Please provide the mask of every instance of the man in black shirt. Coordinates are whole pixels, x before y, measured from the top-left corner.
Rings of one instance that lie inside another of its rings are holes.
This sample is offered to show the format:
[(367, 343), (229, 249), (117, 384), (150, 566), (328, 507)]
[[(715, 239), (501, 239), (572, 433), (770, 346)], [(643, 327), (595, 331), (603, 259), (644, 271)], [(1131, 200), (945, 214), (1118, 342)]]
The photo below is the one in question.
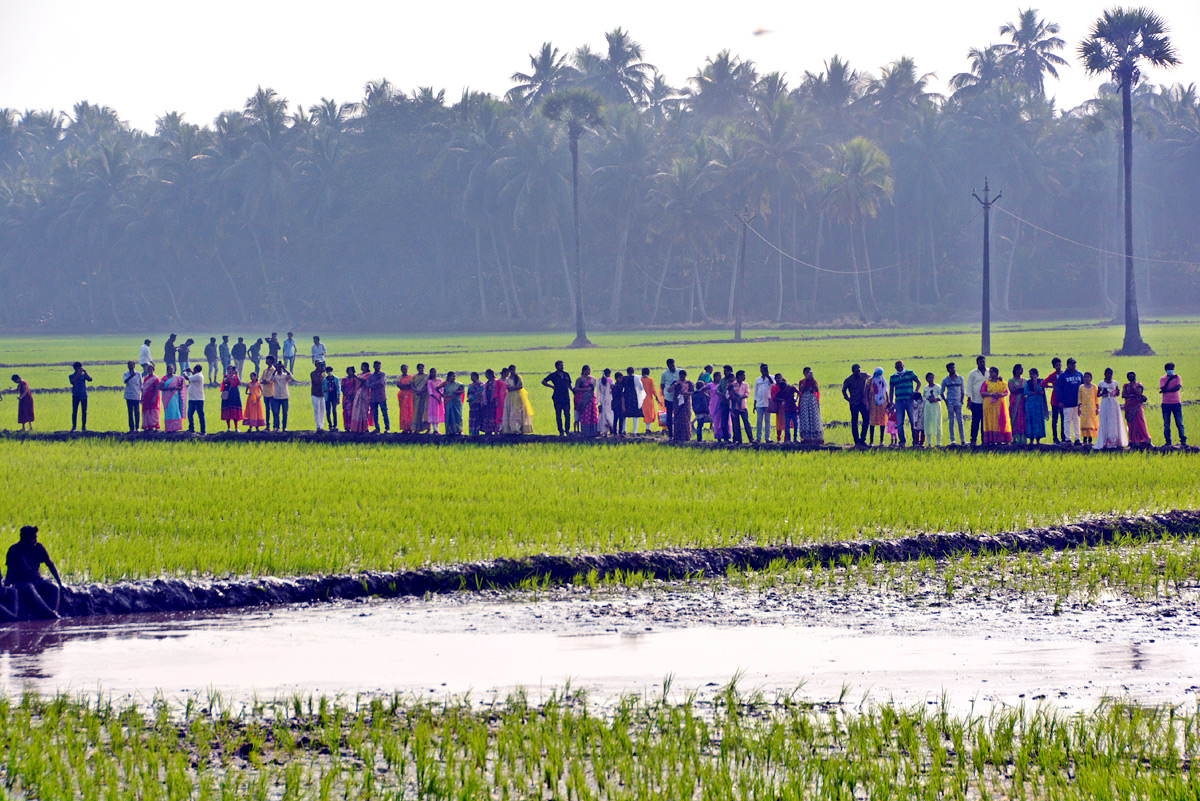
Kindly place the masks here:
[(247, 353), (247, 348), (243, 337), (238, 337), (237, 341), (231, 350), (231, 355), (235, 365), (238, 378), (242, 378), (244, 364)]
[(172, 332), (164, 346), (164, 362), (166, 366), (177, 366), (176, 355), (176, 344), (177, 335)]
[(569, 374), (565, 372), (563, 360), (555, 361), (555, 371), (547, 375), (542, 381), (542, 385), (552, 389), (552, 398), (555, 409), (556, 420), (560, 436), (565, 436), (572, 428), (571, 401), (572, 380)]
[[(865, 401), (865, 386), (869, 376), (862, 372), (859, 364), (852, 364), (852, 374), (843, 381), (842, 392), (844, 399), (848, 402), (851, 418), (850, 423), (855, 446), (863, 446), (865, 440), (870, 419), (869, 414)], [(861, 416), (861, 425), (858, 423)]]
[[(37, 541), (38, 527), (25, 525), (20, 531), (20, 540), (9, 548), (6, 555), (6, 585), (13, 596), (14, 610), (18, 616), (23, 603), (28, 611), (26, 616), (60, 618), (57, 611), (61, 598), (62, 582), (56, 567), (44, 546)], [(52, 584), (41, 575), (40, 569), (43, 564), (47, 566), (57, 585)]]

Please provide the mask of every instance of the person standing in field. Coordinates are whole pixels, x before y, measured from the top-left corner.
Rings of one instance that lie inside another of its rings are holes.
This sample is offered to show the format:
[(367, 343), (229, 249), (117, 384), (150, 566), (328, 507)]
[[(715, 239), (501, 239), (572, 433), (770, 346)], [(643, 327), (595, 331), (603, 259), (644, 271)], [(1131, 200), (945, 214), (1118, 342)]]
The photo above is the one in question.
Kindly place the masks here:
[(981, 393), (984, 400), (983, 425), (983, 445), (998, 445), (1011, 443), (1010, 419), (1007, 406), (1008, 388), (1006, 382), (1001, 379), (998, 368), (993, 366), (989, 371), (989, 379)]
[(154, 374), (155, 368), (151, 363), (148, 367), (148, 374), (143, 377), (142, 392), (142, 431), (154, 431), (159, 429), (161, 424), (160, 400), (161, 392), (161, 379)]
[(187, 401), (188, 431), (195, 434), (195, 420), (198, 415), (200, 423), (200, 433), (203, 437), (206, 433), (205, 402), (205, 378), (203, 374), (203, 368), (197, 364), (187, 376)]
[(726, 441), (730, 440), (730, 431), (727, 395), (725, 391), (723, 381), (715, 380), (719, 377), (714, 376), (714, 380), (710, 381), (708, 386), (709, 404), (709, 415), (711, 419), (714, 442)]
[(501, 372), (495, 384), (496, 398), (495, 416), (496, 414), (495, 430), (503, 434), (508, 392), (507, 386), (508, 370), (506, 366)]
[(885, 446), (884, 435), (889, 422), (888, 381), (884, 375), (884, 371), (882, 367), (877, 366), (865, 386), (865, 397), (869, 415), (868, 437), (867, 446), (873, 448), (876, 428), (879, 433), (879, 447)]
[(1014, 444), (1021, 445), (1025, 444), (1027, 427), (1024, 394), (1025, 381), (1023, 377), (1024, 368), (1022, 364), (1017, 364), (1013, 367), (1012, 378), (1008, 381), (1009, 397), (1009, 409), (1012, 440)]
[(165, 375), (161, 381), (160, 386), (163, 426), (165, 432), (177, 432), (182, 431), (184, 417), (186, 412), (187, 382), (182, 376), (176, 375), (173, 367), (167, 366)]
[(18, 399), (17, 416), (17, 423), (21, 426), (21, 430), (32, 430), (35, 419), (33, 397), (28, 383), (17, 374), (12, 374), (11, 379), (15, 385)]
[(494, 370), (488, 368), (485, 372), (486, 379), (482, 399), (482, 404), (478, 420), (475, 420), (474, 410), (472, 410), (472, 424), (481, 434), (488, 435), (497, 433), (496, 414), (498, 391), (497, 382)]
[(803, 371), (804, 378), (797, 386), (799, 397), (797, 420), (797, 427), (800, 442), (807, 444), (823, 444), (823, 419), (820, 402), (820, 388), (811, 368), (805, 367)]
[(382, 370), (381, 362), (377, 360), (373, 364), (373, 370), (367, 378), (367, 386), (370, 392), (371, 408), (375, 423), (374, 428), (376, 433), (380, 433), (380, 422), (382, 418), (383, 433), (390, 433), (390, 422), (387, 398), (387, 376)]
[(317, 362), (310, 374), (310, 393), (316, 431), (321, 432), (325, 430), (326, 418), (325, 365)]
[(611, 399), (611, 406), (613, 418), (613, 432), (615, 436), (622, 437), (625, 433), (625, 385), (624, 374), (618, 369), (612, 378)]
[(278, 430), (279, 422), (279, 411), (274, 402), (274, 380), (277, 369), (281, 369), (281, 365), (268, 355), (266, 362), (267, 366), (265, 371), (258, 375), (260, 383), (260, 392), (264, 407), (268, 426), (273, 424)]
[(509, 365), (509, 377), (511, 382), (517, 385), (515, 391), (519, 398), (521, 406), (520, 433), (525, 434), (533, 434), (533, 409), (526, 389), (523, 383), (523, 379), (518, 375), (515, 365)]
[(86, 432), (87, 426), (88, 392), (87, 384), (93, 380), (84, 368), (81, 362), (73, 362), (73, 372), (68, 376), (72, 392), (72, 432), (76, 431), (79, 413), (82, 409), (82, 430)]
[(397, 431), (403, 433), (407, 433), (413, 430), (414, 401), (413, 397), (412, 378), (409, 374), (407, 364), (401, 364), (401, 373), (396, 382), (398, 406), (397, 413)]
[(245, 345), (243, 337), (238, 337), (237, 341), (231, 349), (231, 353), (239, 380), (242, 378), (244, 366), (247, 354), (247, 346)]
[[(580, 423), (580, 436), (591, 438), (596, 437), (599, 432), (599, 421), (596, 400), (596, 383), (591, 374), (590, 365), (584, 365), (579, 376), (574, 385), (574, 400)], [(649, 377), (647, 369), (647, 374), (644, 379), (652, 381)]]
[(1061, 410), (1062, 420), (1062, 443), (1066, 445), (1073, 444), (1077, 446), (1081, 445), (1080, 419), (1078, 405), (1078, 390), (1083, 381), (1083, 376), (1076, 368), (1076, 360), (1068, 357), (1066, 370), (1058, 375), (1055, 385), (1055, 390)]
[(924, 408), (925, 404), (920, 390), (918, 378), (918, 385), (911, 397), (910, 410), (910, 431), (914, 448), (921, 448), (925, 447), (924, 428)]
[(560, 360), (555, 362), (555, 370), (544, 377), (541, 384), (552, 390), (552, 400), (555, 411), (555, 416), (560, 436), (565, 436), (570, 432), (572, 419), (571, 404), (572, 380), (564, 368), (564, 362)]
[(1046, 434), (1046, 423), (1049, 418), (1049, 411), (1044, 383), (1040, 379), (1039, 372), (1036, 367), (1031, 367), (1029, 371), (1029, 380), (1025, 382), (1023, 396), (1025, 407), (1025, 434), (1029, 443), (1040, 445)]
[(626, 432), (637, 436), (642, 416), (642, 397), (644, 389), (632, 366), (626, 368), (625, 387), (625, 419), (632, 422), (632, 431)]
[(1159, 391), (1161, 396), (1161, 406), (1164, 429), (1164, 439), (1166, 447), (1172, 447), (1171, 421), (1174, 420), (1181, 446), (1186, 446), (1187, 442), (1183, 423), (1181, 398), (1180, 393), (1183, 386), (1182, 379), (1175, 373), (1175, 365), (1172, 361), (1164, 365), (1165, 373), (1160, 379)]
[(347, 432), (353, 432), (353, 420), (354, 398), (357, 382), (354, 366), (347, 366), (345, 377), (341, 379), (342, 413), (343, 429)]
[(281, 348), (281, 344), (278, 338), (278, 332), (271, 332), (270, 336), (267, 338), (266, 342), (268, 349), (268, 356), (274, 358), (277, 362), (279, 357)]
[(427, 431), (428, 376), (425, 372), (425, 364), (416, 364), (416, 374), (412, 377), (413, 407), (413, 433), (421, 433)]
[(744, 369), (736, 372), (734, 380), (727, 385), (733, 440), (734, 444), (742, 444), (741, 434), (744, 429), (747, 444), (752, 444), (756, 441), (750, 423), (747, 406), (751, 395), (751, 388), (747, 382)]
[(1097, 388), (1093, 382), (1093, 376), (1091, 372), (1084, 372), (1083, 381), (1079, 389), (1079, 395), (1080, 427), (1083, 444), (1089, 447), (1093, 445), (1098, 432), (1098, 401)]
[[(356, 433), (367, 433), (372, 424), (377, 426), (377, 422), (373, 420), (371, 405), (371, 392), (368, 383), (370, 376), (370, 365), (366, 362), (362, 362), (359, 374), (350, 373), (353, 387), (353, 401), (351, 430)], [(346, 394), (346, 386), (343, 382), (343, 393)]]
[(453, 371), (449, 371), (446, 380), (441, 387), (440, 393), (443, 398), (446, 436), (461, 436), (463, 429), (463, 399), (465, 386), (457, 380), (457, 374)]
[(601, 436), (609, 436), (615, 433), (614, 428), (614, 416), (612, 408), (612, 380), (610, 368), (604, 368), (598, 383), (598, 396), (600, 427)]
[(650, 375), (650, 369), (647, 367), (642, 369), (641, 382), (644, 393), (642, 407), (642, 413), (646, 426), (647, 434), (651, 434), (651, 429), (657, 420), (660, 403), (658, 396), (658, 392)]
[(971, 446), (975, 447), (978, 443), (983, 424), (984, 403), (983, 392), (988, 379), (988, 374), (985, 357), (981, 355), (976, 358), (977, 367), (966, 376), (965, 388), (968, 405), (972, 417), (971, 430)]
[(262, 346), (264, 342), (262, 338), (257, 338), (255, 342), (248, 348), (247, 355), (252, 364), (255, 372), (260, 372), (262, 358), (261, 353)]
[(776, 374), (776, 389), (777, 415), (783, 418), (784, 424), (783, 428), (782, 441), (786, 443), (799, 442), (799, 393), (797, 388), (788, 383), (782, 374)]
[(859, 448), (866, 444), (867, 431), (870, 426), (870, 419), (867, 404), (867, 385), (870, 379), (861, 369), (858, 363), (852, 365), (850, 374), (842, 383), (842, 393), (844, 400), (849, 404), (850, 424), (854, 445)]
[(171, 332), (164, 346), (164, 367), (177, 368), (176, 349), (177, 334)]
[(949, 427), (949, 441), (951, 446), (955, 446), (955, 427), (957, 422), (958, 442), (965, 445), (966, 441), (964, 433), (962, 412), (965, 394), (965, 384), (963, 378), (956, 373), (956, 363), (952, 362), (946, 365), (947, 375), (941, 382), (942, 395), (946, 408)]
[(142, 370), (143, 377), (147, 372), (147, 367), (153, 363), (151, 351), (151, 339), (145, 339), (143, 344), (140, 349), (139, 356), (139, 364)]
[(1052, 360), (1052, 371), (1042, 383), (1051, 390), (1050, 397), (1050, 404), (1052, 417), (1051, 422), (1051, 431), (1054, 444), (1059, 444), (1061, 440), (1065, 438), (1065, 434), (1059, 435), (1063, 430), (1062, 417), (1063, 417), (1057, 389), (1058, 378), (1062, 371), (1062, 363), (1061, 358), (1055, 356)]
[(190, 375), (191, 371), (190, 354), (190, 350), (195, 340), (189, 337), (184, 343), (177, 348), (177, 356), (179, 367), (180, 375)]
[(218, 351), (221, 363), (222, 373), (222, 384), (223, 382), (223, 376), (227, 374), (232, 364), (232, 352), (229, 343), (229, 335), (223, 335)]
[(323, 382), (325, 402), (326, 420), (330, 430), (334, 432), (338, 432), (338, 411), (340, 403), (340, 383), (335, 374), (332, 367), (326, 366), (324, 372), (325, 373)]
[(204, 354), (207, 365), (207, 378), (213, 387), (219, 385), (218, 360), (218, 349), (215, 337), (210, 337), (209, 343), (204, 347)]
[[(694, 389), (691, 402), (693, 412), (696, 441), (702, 443), (705, 424), (711, 424), (709, 382), (698, 380), (694, 384)], [(622, 418), (619, 429), (621, 435), (625, 433), (624, 419)]]
[(265, 429), (268, 423), (268, 412), (264, 404), (264, 389), (272, 383), (262, 381), (257, 373), (251, 373), (247, 388), (246, 397), (242, 421), (248, 430)]
[(670, 392), (670, 388), (678, 378), (678, 372), (673, 358), (667, 358), (666, 363), (666, 368), (660, 376), (659, 388), (665, 411), (665, 429), (669, 437), (673, 429), (673, 416), (675, 405), (674, 395)]
[(526, 429), (525, 410), (521, 395), (524, 388), (523, 381), (513, 364), (507, 368), (505, 380), (507, 391), (506, 395), (502, 433), (509, 434), (517, 434), (528, 433)]
[(1136, 372), (1127, 372), (1127, 383), (1122, 387), (1121, 396), (1124, 402), (1123, 409), (1127, 426), (1129, 443), (1130, 447), (1151, 447), (1152, 443), (1144, 413), (1144, 405), (1149, 401), (1144, 393), (1144, 387), (1142, 383), (1137, 381)]
[(771, 432), (771, 391), (774, 385), (774, 381), (770, 374), (768, 365), (763, 362), (760, 366), (760, 374), (756, 379), (754, 386), (754, 397), (756, 416), (756, 433), (758, 442), (769, 441)]
[(445, 420), (445, 408), (443, 388), (446, 382), (440, 378), (436, 368), (429, 368), (429, 379), (427, 383), (428, 400), (427, 405), (427, 416), (430, 434), (440, 434), (439, 427)]
[(282, 357), (284, 366), (290, 371), (294, 371), (294, 364), (298, 348), (292, 332), (288, 332), (286, 338), (282, 344), (281, 349)]
[(924, 433), (924, 442), (927, 447), (932, 447), (935, 443), (938, 448), (942, 448), (942, 410), (941, 405), (944, 401), (941, 386), (935, 382), (935, 374), (930, 372), (925, 375), (926, 385), (923, 387), (921, 397), (924, 403), (923, 413)]
[(1113, 377), (1113, 368), (1105, 368), (1104, 380), (1098, 384), (1099, 408), (1099, 430), (1094, 449), (1124, 449), (1128, 444), (1128, 436), (1122, 414), (1120, 397), (1121, 389)]
[(238, 424), (241, 420), (241, 381), (236, 370), (232, 364), (226, 370), (226, 376), (221, 382), (221, 420), (226, 421), (226, 429), (238, 430)]
[(687, 371), (682, 369), (678, 371), (678, 377), (672, 385), (672, 393), (675, 398), (675, 409), (671, 418), (673, 427), (670, 433), (670, 437), (673, 441), (682, 442), (690, 441), (692, 431), (691, 416), (691, 398), (694, 391), (694, 384), (687, 379)]
[(129, 361), (127, 365), (127, 370), (123, 377), (124, 388), (123, 395), (127, 408), (127, 421), (130, 434), (136, 432), (140, 427), (141, 418), (142, 376), (135, 369), (135, 362)]
[(480, 424), (482, 420), (486, 394), (486, 385), (480, 381), (480, 376), (478, 372), (472, 372), (470, 378), (471, 383), (467, 386), (466, 399), (469, 409), (469, 435), (476, 436), (482, 434)]
[(913, 371), (906, 369), (903, 361), (896, 361), (895, 366), (895, 373), (889, 378), (889, 401), (895, 410), (899, 447), (903, 448), (906, 444), (905, 425), (906, 415), (911, 421), (912, 405), (912, 397), (919, 392), (919, 380)]
[(327, 357), (327, 349), (326, 344), (322, 343), (319, 336), (313, 336), (313, 343), (311, 351), (311, 357), (314, 363), (321, 361), (323, 364)]
[[(19, 618), (22, 606), (31, 612), (26, 616), (37, 616), (57, 619), (63, 585), (56, 567), (44, 546), (38, 542), (38, 528), (34, 526), (23, 526), (20, 531), (19, 540), (7, 550), (5, 583), (15, 593), (13, 614)], [(58, 586), (51, 584), (41, 574), (40, 569), (45, 564)]]
[(273, 404), (276, 411), (276, 418), (273, 422), (272, 431), (287, 431), (290, 401), (290, 383), (294, 375), (284, 367), (276, 364), (272, 380), (274, 385), (273, 396)]

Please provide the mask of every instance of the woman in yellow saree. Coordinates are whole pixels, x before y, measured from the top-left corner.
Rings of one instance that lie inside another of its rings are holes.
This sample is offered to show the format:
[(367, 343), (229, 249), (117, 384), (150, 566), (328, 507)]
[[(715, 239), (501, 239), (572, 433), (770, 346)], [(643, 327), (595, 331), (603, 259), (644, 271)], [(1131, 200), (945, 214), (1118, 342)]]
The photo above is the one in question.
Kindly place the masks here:
[(998, 368), (991, 367), (989, 377), (983, 388), (983, 445), (1009, 444), (1013, 441), (1010, 426), (1010, 418), (1007, 399), (1009, 395), (1008, 385), (1000, 377)]

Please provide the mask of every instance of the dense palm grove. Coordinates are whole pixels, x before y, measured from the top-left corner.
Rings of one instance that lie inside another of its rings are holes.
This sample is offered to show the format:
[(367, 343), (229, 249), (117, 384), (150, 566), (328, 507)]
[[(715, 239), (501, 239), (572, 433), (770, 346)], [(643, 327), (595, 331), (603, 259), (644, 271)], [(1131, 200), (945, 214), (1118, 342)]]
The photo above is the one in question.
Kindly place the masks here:
[[(981, 224), (972, 189), (1004, 190), (993, 224), (993, 296), (1000, 317), (1081, 310), (1114, 315), (1122, 304), (1121, 99), (1117, 84), (1102, 85), (1096, 98), (1066, 111), (1050, 97), (1057, 71), (1080, 68), (1055, 26), (1029, 11), (1000, 29), (1001, 43), (969, 50), (967, 70), (951, 78), (949, 97), (931, 93), (931, 77), (907, 57), (864, 72), (835, 56), (802, 75), (761, 74), (752, 63), (726, 51), (712, 56), (682, 88), (670, 85), (623, 29), (607, 33), (603, 47), (561, 51), (549, 43), (531, 56), (504, 99), (470, 91), (453, 102), (428, 87), (406, 93), (387, 81), (370, 82), (358, 102), (326, 100), (304, 108), (262, 87), (242, 106), (201, 127), (171, 113), (159, 119), (153, 135), (129, 128), (114, 109), (80, 101), (71, 112), (0, 110), (0, 325), (10, 330), (148, 329), (233, 321), (400, 330), (569, 326), (580, 276), (590, 325), (723, 324), (733, 317), (742, 218), (753, 220), (746, 236), (746, 319), (784, 323), (969, 319), (978, 315)], [(1157, 86), (1144, 79), (1133, 90), (1136, 255), (1140, 296), (1144, 309), (1170, 311), (1199, 299), (1197, 213), (1200, 199), (1200, 100), (1193, 86)], [(598, 114), (578, 125), (546, 111), (548, 98), (571, 90), (596, 99)], [(577, 136), (581, 269), (576, 273), (570, 134)]]

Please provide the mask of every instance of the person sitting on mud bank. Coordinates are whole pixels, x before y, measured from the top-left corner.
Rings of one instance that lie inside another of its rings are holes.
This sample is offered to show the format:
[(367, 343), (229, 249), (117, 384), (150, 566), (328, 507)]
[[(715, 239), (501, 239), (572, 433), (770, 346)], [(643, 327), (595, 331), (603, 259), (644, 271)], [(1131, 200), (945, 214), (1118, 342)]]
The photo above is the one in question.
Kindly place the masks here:
[[(9, 547), (6, 556), (6, 576), (7, 594), (4, 601), (11, 601), (13, 617), (20, 617), (22, 606), (26, 609), (26, 617), (59, 618), (58, 610), (63, 586), (59, 574), (44, 545), (40, 544), (37, 537), (39, 529), (35, 526), (26, 526), (21, 528), (18, 542)], [(40, 569), (43, 564), (47, 566), (57, 585), (52, 584), (41, 575)], [(9, 611), (0, 607), (3, 612)]]

